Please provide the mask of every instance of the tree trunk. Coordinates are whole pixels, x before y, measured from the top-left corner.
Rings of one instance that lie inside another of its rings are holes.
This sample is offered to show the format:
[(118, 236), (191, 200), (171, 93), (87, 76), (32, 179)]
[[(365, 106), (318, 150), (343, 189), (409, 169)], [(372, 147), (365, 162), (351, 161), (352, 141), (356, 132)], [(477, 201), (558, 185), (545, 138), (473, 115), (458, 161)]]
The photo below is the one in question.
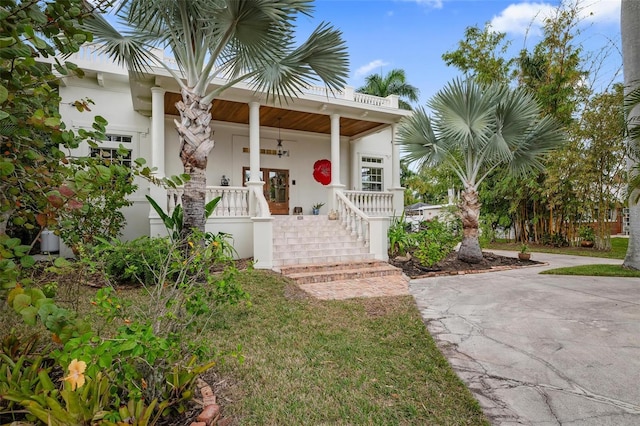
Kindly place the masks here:
[(478, 233), (479, 223), (480, 205), (477, 191), (472, 187), (467, 187), (461, 193), (459, 206), (460, 210), (460, 215), (463, 227), (463, 238), (461, 246), (458, 253), (458, 259), (471, 263), (477, 263), (481, 262), (483, 258), (482, 251), (479, 244)]
[(182, 99), (176, 105), (181, 117), (181, 121), (174, 120), (180, 139), (180, 157), (182, 161), (185, 173), (190, 175), (191, 179), (185, 184), (182, 199), (184, 214), (183, 227), (187, 234), (194, 228), (204, 232), (206, 220), (204, 210), (206, 199), (206, 170), (208, 155), (214, 145), (210, 126), (211, 116), (210, 111), (212, 103), (204, 104), (200, 103), (201, 97), (184, 89), (182, 89)]
[[(621, 7), (621, 28), (625, 93), (633, 90), (638, 84), (640, 80), (640, 0), (622, 0)], [(635, 189), (630, 193), (629, 204), (629, 244), (623, 266), (634, 269), (640, 269), (640, 203), (638, 203), (639, 189)], [(637, 158), (629, 157), (628, 163), (630, 174), (637, 164)], [(640, 115), (640, 106), (636, 106), (630, 115), (635, 116)], [(630, 139), (627, 143), (634, 144)], [(636, 150), (628, 150), (632, 153)]]

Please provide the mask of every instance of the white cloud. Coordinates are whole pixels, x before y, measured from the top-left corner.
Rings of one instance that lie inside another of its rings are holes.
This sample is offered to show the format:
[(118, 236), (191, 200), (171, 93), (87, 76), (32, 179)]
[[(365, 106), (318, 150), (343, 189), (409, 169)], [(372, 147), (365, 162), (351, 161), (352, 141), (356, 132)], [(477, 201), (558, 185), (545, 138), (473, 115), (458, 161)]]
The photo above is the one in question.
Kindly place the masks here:
[[(529, 33), (536, 34), (540, 34), (544, 19), (553, 15), (557, 7), (548, 3), (540, 2), (523, 2), (510, 5), (499, 14), (492, 19), (491, 24), (495, 31), (523, 35)], [(614, 23), (619, 22), (620, 12), (620, 0), (580, 0), (578, 4), (580, 11), (580, 17), (584, 22), (601, 24)]]
[(598, 23), (618, 23), (620, 19), (620, 10), (621, 4), (620, 0), (584, 0), (579, 4), (583, 8), (581, 11), (581, 16), (588, 21)]
[(442, 9), (443, 5), (443, 0), (415, 0), (419, 5), (423, 5), (436, 9)]
[(409, 2), (413, 2), (419, 5), (435, 9), (442, 9), (444, 0), (398, 0), (400, 1)]
[(532, 3), (526, 2), (524, 3), (514, 4), (510, 5), (502, 11), (500, 15), (494, 17), (491, 22), (492, 29), (498, 32), (502, 32), (514, 34), (524, 35), (530, 32), (534, 32), (538, 33), (541, 26), (545, 18), (551, 16), (555, 7), (546, 3)]
[(380, 68), (390, 64), (389, 63), (379, 59), (377, 59), (365, 65), (358, 68), (355, 72), (355, 77), (361, 77), (370, 74), (371, 71), (377, 68)]

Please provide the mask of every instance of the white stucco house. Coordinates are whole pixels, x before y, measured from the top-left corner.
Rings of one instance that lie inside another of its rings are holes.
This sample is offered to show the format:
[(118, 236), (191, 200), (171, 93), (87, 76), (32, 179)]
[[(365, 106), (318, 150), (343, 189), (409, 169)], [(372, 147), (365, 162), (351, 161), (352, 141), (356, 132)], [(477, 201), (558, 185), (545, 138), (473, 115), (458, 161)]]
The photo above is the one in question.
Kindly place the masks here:
[[(338, 223), (365, 246), (373, 258), (386, 260), (387, 229), (390, 218), (403, 212), (403, 190), (400, 186), (399, 150), (394, 143), (397, 123), (410, 112), (399, 109), (397, 96), (382, 98), (356, 93), (349, 87), (338, 93), (328, 93), (323, 87), (310, 87), (298, 98), (276, 104), (242, 83), (229, 89), (213, 103), (212, 118), (215, 146), (209, 155), (207, 171), (208, 199), (222, 195), (222, 201), (206, 225), (208, 231), (231, 233), (239, 257), (254, 257), (256, 268), (273, 268), (278, 250), (273, 243), (277, 237), (274, 223), (285, 216), (306, 219), (315, 203), (324, 203), (319, 220), (328, 220), (327, 215), (332, 210), (338, 213)], [(60, 88), (62, 117), (67, 126), (76, 129), (91, 126), (92, 114), (103, 116), (108, 122), (108, 139), (100, 147), (100, 155), (107, 156), (121, 144), (130, 150), (131, 159), (142, 157), (164, 177), (182, 173), (177, 132), (173, 123), (178, 116), (175, 104), (180, 98), (179, 86), (163, 68), (154, 68), (152, 75), (137, 77), (88, 46), (69, 59), (85, 71), (85, 78), (62, 77)], [(122, 238), (131, 239), (144, 235), (160, 235), (165, 231), (162, 223), (145, 198), (148, 194), (169, 212), (180, 200), (180, 190), (167, 190), (140, 180), (138, 190), (132, 197), (133, 205), (125, 211), (127, 223)], [(77, 111), (71, 104), (80, 98), (89, 98), (95, 103), (90, 113)], [(92, 155), (91, 148), (85, 147), (73, 155)], [(213, 84), (224, 84), (226, 80), (216, 80)]]

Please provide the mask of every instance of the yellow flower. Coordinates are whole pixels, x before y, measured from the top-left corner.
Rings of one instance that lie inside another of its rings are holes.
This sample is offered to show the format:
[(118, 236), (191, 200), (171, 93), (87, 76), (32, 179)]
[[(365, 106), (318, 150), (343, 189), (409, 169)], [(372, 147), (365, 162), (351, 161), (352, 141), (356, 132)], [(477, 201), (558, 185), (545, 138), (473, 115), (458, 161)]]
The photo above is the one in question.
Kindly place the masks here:
[(68, 367), (69, 375), (63, 378), (63, 380), (68, 381), (72, 387), (72, 391), (78, 388), (83, 386), (85, 382), (85, 378), (84, 373), (86, 369), (86, 363), (83, 361), (79, 361), (75, 359), (71, 361)]

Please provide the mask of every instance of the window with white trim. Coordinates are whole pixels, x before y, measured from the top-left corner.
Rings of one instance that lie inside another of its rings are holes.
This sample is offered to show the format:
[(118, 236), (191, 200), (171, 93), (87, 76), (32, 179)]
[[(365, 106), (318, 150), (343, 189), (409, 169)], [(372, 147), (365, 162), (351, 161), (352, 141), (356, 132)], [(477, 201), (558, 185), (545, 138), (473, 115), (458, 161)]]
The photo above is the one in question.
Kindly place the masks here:
[(90, 148), (90, 156), (93, 158), (101, 158), (106, 165), (117, 163), (128, 168), (131, 168), (131, 150), (126, 150), (126, 152), (121, 151), (117, 148), (99, 148)]
[(368, 191), (381, 192), (383, 189), (383, 159), (374, 157), (361, 157), (361, 187), (363, 191)]
[(101, 158), (104, 162), (106, 164), (118, 163), (130, 169), (132, 162), (132, 149), (121, 150), (120, 145), (124, 146), (127, 145), (132, 146), (132, 135), (114, 134), (107, 134), (105, 140), (101, 142), (101, 146), (96, 148), (90, 148), (90, 156), (93, 158)]
[(107, 142), (122, 143), (131, 143), (132, 141), (132, 137), (128, 135), (107, 134), (106, 137), (105, 141)]

